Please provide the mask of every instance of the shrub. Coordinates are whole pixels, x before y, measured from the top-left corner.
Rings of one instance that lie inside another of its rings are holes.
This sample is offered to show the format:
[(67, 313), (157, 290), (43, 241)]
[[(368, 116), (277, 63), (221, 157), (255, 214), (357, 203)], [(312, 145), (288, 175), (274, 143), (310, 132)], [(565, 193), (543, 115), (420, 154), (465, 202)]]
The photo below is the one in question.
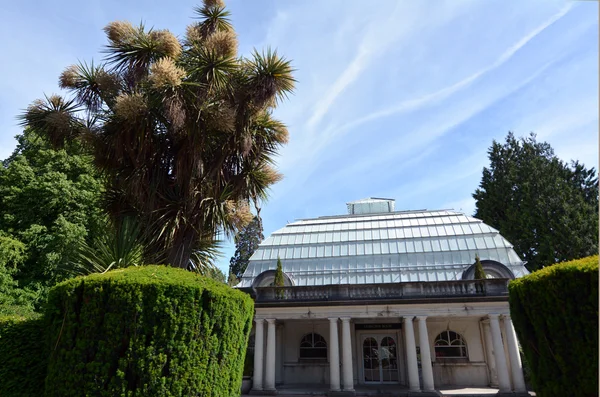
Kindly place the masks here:
[(45, 342), (43, 335), (44, 326), (43, 319), (38, 314), (31, 314), (27, 316), (0, 316), (0, 397), (38, 397), (43, 395), (47, 364)]
[(146, 266), (129, 268), (72, 279), (55, 286), (49, 293), (47, 314), (50, 326), (48, 331), (51, 350), (46, 381), (46, 396), (231, 396), (239, 394), (244, 360), (253, 312), (253, 302), (248, 296), (225, 285), (184, 270), (161, 266)]
[(548, 267), (511, 282), (509, 286), (509, 298), (511, 314), (516, 331), (531, 372), (531, 380), (538, 396), (544, 397), (565, 396), (598, 396), (598, 255)]

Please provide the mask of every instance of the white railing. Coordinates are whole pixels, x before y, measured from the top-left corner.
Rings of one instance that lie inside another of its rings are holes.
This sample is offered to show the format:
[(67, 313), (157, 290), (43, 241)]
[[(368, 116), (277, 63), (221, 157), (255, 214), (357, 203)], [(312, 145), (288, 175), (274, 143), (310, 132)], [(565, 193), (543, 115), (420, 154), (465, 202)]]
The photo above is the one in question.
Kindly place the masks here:
[(455, 297), (498, 296), (506, 296), (508, 292), (508, 279), (486, 279), (479, 280), (440, 281), (436, 282), (410, 282), (383, 284), (334, 285), (314, 286), (266, 287), (255, 288), (255, 302), (286, 301), (342, 301), (363, 300), (432, 298)]

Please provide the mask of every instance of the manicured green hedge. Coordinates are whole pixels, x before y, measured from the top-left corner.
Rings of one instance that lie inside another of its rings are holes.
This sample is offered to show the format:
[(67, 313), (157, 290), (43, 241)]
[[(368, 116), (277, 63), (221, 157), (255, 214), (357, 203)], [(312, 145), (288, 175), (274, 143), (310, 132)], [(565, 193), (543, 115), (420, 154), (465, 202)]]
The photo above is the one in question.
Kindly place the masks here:
[(511, 282), (509, 286), (509, 296), (511, 315), (520, 342), (531, 371), (532, 382), (537, 395), (541, 397), (588, 396), (598, 396), (598, 255), (548, 267)]
[(50, 356), (46, 381), (46, 397), (86, 396), (239, 396), (244, 359), (253, 311), (253, 302), (248, 296), (225, 285), (183, 270), (161, 266), (145, 266), (112, 271), (105, 274), (76, 278), (62, 283), (53, 288), (49, 295), (48, 311)]
[(46, 374), (46, 354), (43, 319), (38, 315), (30, 315), (26, 316), (6, 316), (0, 317), (0, 397), (39, 397), (43, 395), (44, 389), (44, 381)]

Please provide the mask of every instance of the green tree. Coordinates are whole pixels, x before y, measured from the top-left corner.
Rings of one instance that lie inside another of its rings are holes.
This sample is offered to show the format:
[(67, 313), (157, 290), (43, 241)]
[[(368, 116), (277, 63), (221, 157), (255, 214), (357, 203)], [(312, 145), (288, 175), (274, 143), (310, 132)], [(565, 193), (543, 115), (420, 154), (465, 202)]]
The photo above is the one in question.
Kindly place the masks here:
[(235, 236), (235, 240), (236, 250), (232, 259), (231, 257), (229, 271), (238, 279), (240, 279), (247, 267), (250, 258), (264, 238), (262, 224), (259, 214), (253, 218), (254, 219), (239, 232)]
[(126, 22), (112, 22), (105, 29), (108, 39), (104, 64), (84, 63), (68, 67), (60, 76), (59, 86), (73, 93), (69, 100), (55, 95), (33, 103), (23, 115), (24, 123), (47, 137), (57, 147), (76, 140), (89, 144), (95, 157), (95, 163), (107, 178), (107, 207), (112, 218), (117, 220), (124, 216), (135, 216), (146, 230), (152, 230), (153, 241), (144, 248), (145, 262), (160, 262), (183, 268), (198, 267), (192, 261), (204, 242), (213, 240), (219, 231), (230, 237), (253, 219), (248, 206), (266, 198), (268, 188), (282, 177), (272, 168), (273, 159), (281, 145), (287, 142), (288, 133), (284, 124), (272, 117), (272, 109), (294, 89), (291, 64), (272, 50), (261, 53), (254, 51), (250, 57), (238, 56), (236, 35), (222, 0), (205, 0), (203, 6), (196, 9), (198, 22), (191, 24), (181, 42), (167, 30), (147, 29), (142, 25), (136, 27)]
[(487, 278), (484, 270), (480, 260), (479, 255), (476, 255), (475, 260), (475, 264), (474, 279), (485, 279)]
[(100, 233), (105, 216), (100, 207), (103, 184), (92, 163), (92, 159), (77, 142), (73, 142), (58, 150), (52, 149), (47, 141), (30, 130), (26, 130), (17, 138), (18, 145), (14, 153), (1, 164), (0, 171), (0, 234), (22, 244), (23, 249), (19, 260), (11, 260), (12, 275), (20, 286), (42, 291), (49, 286), (70, 276), (65, 264), (75, 257), (80, 243), (91, 240)]
[(479, 187), (473, 195), (476, 201), (476, 217), (495, 228), (514, 245), (515, 250), (527, 263), (527, 268), (532, 271), (562, 261), (588, 256), (598, 251), (598, 182), (595, 169), (587, 169), (576, 160), (568, 164), (556, 157), (550, 145), (545, 142), (537, 142), (534, 134), (518, 139), (510, 132), (503, 144), (494, 141), (488, 152), (490, 166), (485, 168)]
[(281, 287), (285, 286), (284, 275), (283, 276), (282, 264), (281, 260), (278, 256), (276, 271), (273, 286), (277, 287)]

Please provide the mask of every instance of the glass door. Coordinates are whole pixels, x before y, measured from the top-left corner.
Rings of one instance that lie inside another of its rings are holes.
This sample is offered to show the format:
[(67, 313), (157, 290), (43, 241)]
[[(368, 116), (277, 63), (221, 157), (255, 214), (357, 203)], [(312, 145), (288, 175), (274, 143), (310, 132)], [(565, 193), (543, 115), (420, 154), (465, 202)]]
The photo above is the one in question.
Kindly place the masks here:
[(386, 382), (395, 383), (399, 381), (398, 367), (397, 346), (395, 336), (391, 335), (373, 335), (363, 337), (362, 351), (363, 355), (363, 365), (364, 381), (367, 383), (382, 383)]

